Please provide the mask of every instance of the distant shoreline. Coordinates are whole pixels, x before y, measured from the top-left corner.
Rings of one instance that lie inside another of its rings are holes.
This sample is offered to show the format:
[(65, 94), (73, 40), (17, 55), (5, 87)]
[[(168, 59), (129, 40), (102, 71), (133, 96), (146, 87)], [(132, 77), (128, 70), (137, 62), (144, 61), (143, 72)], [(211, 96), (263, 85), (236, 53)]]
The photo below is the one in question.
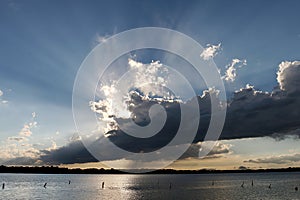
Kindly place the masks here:
[[(136, 173), (125, 172), (121, 170), (113, 169), (106, 169), (100, 168), (102, 169), (93, 168), (83, 169), (77, 168), (73, 169), (69, 168), (65, 168), (54, 166), (37, 166), (33, 167), (23, 166), (5, 166), (1, 165), (0, 168), (0, 173), (13, 173), (36, 174), (135, 174), (140, 170), (131, 170)], [(161, 169), (145, 173), (143, 174), (210, 174), (233, 173), (251, 173), (274, 172), (300, 172), (300, 167), (288, 168), (266, 169), (260, 169), (226, 170), (216, 170), (210, 169), (188, 170), (181, 170), (165, 169)], [(149, 171), (151, 170), (146, 170)]]

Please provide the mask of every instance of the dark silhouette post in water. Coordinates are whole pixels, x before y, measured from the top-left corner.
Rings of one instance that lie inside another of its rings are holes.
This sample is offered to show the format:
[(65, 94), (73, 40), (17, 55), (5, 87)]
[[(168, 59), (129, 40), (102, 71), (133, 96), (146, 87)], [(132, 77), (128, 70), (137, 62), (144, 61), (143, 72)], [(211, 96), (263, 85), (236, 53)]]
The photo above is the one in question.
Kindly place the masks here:
[(172, 183), (169, 184), (169, 189), (173, 188), (172, 187)]
[(267, 187), (270, 189), (271, 189), (271, 184)]
[(254, 184), (252, 179), (252, 181), (251, 186), (255, 185)]
[(2, 189), (5, 189), (5, 183), (2, 184)]
[(295, 191), (298, 191), (298, 187), (295, 187)]
[(214, 186), (214, 181), (212, 181), (212, 186)]
[(46, 182), (43, 187), (46, 188), (47, 184), (47, 182)]
[(241, 185), (242, 188), (244, 188), (244, 180), (243, 183)]
[(104, 184), (106, 183), (102, 182), (102, 190), (104, 188)]
[(70, 184), (71, 183), (70, 179), (68, 183)]

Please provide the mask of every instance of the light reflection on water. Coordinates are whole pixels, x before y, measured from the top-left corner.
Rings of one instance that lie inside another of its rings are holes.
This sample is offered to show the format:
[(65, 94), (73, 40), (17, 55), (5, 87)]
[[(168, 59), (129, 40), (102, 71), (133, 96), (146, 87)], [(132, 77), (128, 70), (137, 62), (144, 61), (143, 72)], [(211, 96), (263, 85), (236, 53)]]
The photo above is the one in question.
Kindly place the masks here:
[[(296, 199), (300, 199), (300, 191), (296, 192), (294, 188), (300, 186), (300, 173), (258, 173), (256, 174), (216, 174), (194, 175), (86, 175), (82, 174), (78, 175), (49, 175), (27, 174), (0, 174), (0, 183), (6, 182), (5, 189), (0, 191), (0, 199), (73, 199), (106, 199), (110, 200), (119, 199), (197, 199), (212, 199), (216, 200), (227, 199)], [(102, 181), (106, 182), (104, 188), (102, 188)], [(47, 188), (42, 187), (47, 181)], [(244, 188), (240, 187), (244, 180)], [(267, 187), (272, 184), (271, 190)], [(72, 184), (67, 184), (70, 179)], [(253, 179), (254, 185), (250, 186)], [(170, 183), (172, 184), (170, 190)]]

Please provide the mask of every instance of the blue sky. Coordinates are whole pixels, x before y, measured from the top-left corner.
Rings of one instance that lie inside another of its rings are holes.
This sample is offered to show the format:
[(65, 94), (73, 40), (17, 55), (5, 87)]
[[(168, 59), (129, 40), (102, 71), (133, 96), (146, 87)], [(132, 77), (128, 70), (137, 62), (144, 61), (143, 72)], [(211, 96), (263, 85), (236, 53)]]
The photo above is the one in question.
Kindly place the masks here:
[[(150, 1), (30, 1), (1, 0), (0, 5), (0, 89), (3, 93), (0, 98), (4, 102), (0, 104), (0, 138), (4, 147), (8, 138), (18, 135), (24, 125), (37, 121), (37, 125), (31, 128), (30, 144), (39, 144), (38, 149), (44, 149), (52, 147), (54, 141), (57, 146), (65, 146), (76, 131), (73, 121), (72, 112), (72, 90), (77, 71), (85, 57), (99, 42), (99, 38), (109, 36), (133, 28), (152, 26), (170, 28), (185, 33), (203, 45), (221, 43), (222, 50), (213, 58), (223, 74), (233, 58), (247, 59), (247, 65), (237, 70), (237, 76), (234, 82), (225, 84), (228, 94), (232, 97), (232, 92), (250, 84), (258, 90), (272, 92), (273, 87), (278, 85), (276, 78), (279, 64), (283, 61), (299, 61), (300, 29), (299, 23), (300, 15), (299, 11), (300, 2), (294, 1)], [(289, 144), (299, 152), (298, 143), (284, 141), (286, 149), (281, 152), (287, 153)], [(242, 146), (236, 149), (237, 154), (243, 151)], [(272, 154), (272, 150), (266, 150), (265, 156)], [(246, 153), (251, 155), (251, 148)], [(253, 153), (254, 158), (258, 153)], [(264, 144), (274, 143), (270, 141)], [(36, 116), (31, 115), (35, 112)]]

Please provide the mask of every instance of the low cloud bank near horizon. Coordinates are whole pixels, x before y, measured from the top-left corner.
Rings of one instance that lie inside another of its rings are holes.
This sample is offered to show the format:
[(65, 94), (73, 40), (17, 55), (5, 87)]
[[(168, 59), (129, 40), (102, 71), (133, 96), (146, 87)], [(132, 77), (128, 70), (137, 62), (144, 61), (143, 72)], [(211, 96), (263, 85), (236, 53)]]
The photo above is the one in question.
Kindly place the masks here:
[(282, 155), (269, 157), (263, 158), (252, 159), (244, 161), (244, 163), (264, 164), (287, 164), (300, 162), (300, 154), (293, 154), (291, 155)]

